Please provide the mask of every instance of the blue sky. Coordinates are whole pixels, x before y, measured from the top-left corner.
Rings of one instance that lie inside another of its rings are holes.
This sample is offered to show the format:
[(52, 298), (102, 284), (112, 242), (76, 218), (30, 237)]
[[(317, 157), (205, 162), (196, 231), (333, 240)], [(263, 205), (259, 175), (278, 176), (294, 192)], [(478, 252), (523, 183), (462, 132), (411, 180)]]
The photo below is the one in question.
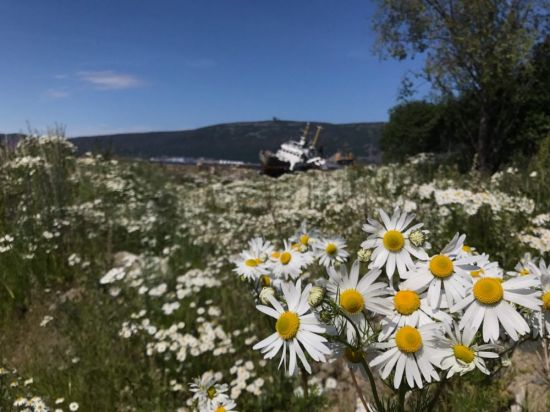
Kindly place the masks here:
[(58, 123), (66, 124), (68, 136), (133, 131), (188, 129), (223, 122), (270, 119), (274, 116), (285, 119), (337, 122), (386, 121), (388, 109), (395, 104), (400, 82), (408, 70), (418, 70), (422, 62), (418, 60), (403, 62), (381, 61), (370, 52), (375, 38), (370, 21), (375, 8), (373, 2), (356, 0), (342, 2), (331, 0), (306, 1), (228, 0), (1, 0), (0, 5), (0, 132), (27, 131), (27, 125), (40, 130)]

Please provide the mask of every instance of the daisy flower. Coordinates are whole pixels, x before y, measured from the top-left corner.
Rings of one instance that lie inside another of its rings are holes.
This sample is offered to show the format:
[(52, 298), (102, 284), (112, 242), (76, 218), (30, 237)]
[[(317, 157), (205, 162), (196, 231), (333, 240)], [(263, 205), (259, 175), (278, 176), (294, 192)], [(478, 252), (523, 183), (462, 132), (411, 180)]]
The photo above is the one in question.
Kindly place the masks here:
[(326, 267), (332, 266), (336, 263), (341, 263), (346, 261), (349, 254), (346, 250), (346, 244), (344, 240), (340, 238), (324, 238), (315, 243), (315, 254), (318, 259), (320, 264)]
[(395, 368), (393, 382), (394, 388), (398, 389), (405, 377), (409, 388), (423, 387), (423, 381), (429, 383), (433, 380), (439, 381), (439, 376), (434, 366), (439, 367), (442, 352), (436, 347), (443, 337), (438, 324), (430, 323), (417, 328), (407, 325), (399, 328), (388, 342), (376, 344), (380, 348), (387, 349), (370, 362), (370, 366), (378, 368), (382, 379), (386, 379)]
[(305, 369), (311, 374), (311, 368), (304, 353), (304, 349), (314, 361), (326, 362), (325, 356), (331, 353), (329, 348), (325, 345), (326, 339), (320, 334), (325, 332), (325, 328), (321, 326), (314, 314), (310, 312), (308, 301), (311, 285), (306, 286), (302, 292), (300, 279), (296, 284), (282, 284), (282, 290), (287, 306), (286, 310), (274, 297), (267, 297), (273, 307), (258, 305), (258, 310), (276, 319), (275, 332), (265, 339), (256, 344), (253, 349), (261, 351), (266, 359), (272, 359), (282, 350), (281, 360), (279, 366), (283, 363), (287, 367), (287, 351), (288, 353), (288, 371), (291, 376), (295, 372), (298, 357)]
[(365, 249), (374, 249), (371, 258), (372, 262), (369, 267), (376, 268), (382, 268), (385, 264), (386, 273), (390, 282), (397, 266), (399, 275), (403, 275), (409, 269), (415, 268), (412, 260), (411, 255), (419, 259), (427, 259), (427, 254), (422, 248), (413, 244), (409, 238), (410, 234), (414, 232), (418, 232), (422, 225), (421, 223), (408, 227), (416, 215), (403, 212), (396, 208), (391, 218), (381, 208), (379, 212), (382, 223), (369, 217), (367, 224), (363, 225), (363, 230), (369, 234), (367, 240), (362, 243), (361, 247)]
[(427, 296), (428, 302), (433, 309), (439, 309), (442, 304), (444, 297), (450, 306), (459, 301), (464, 297), (467, 289), (471, 283), (470, 272), (478, 268), (473, 263), (477, 258), (474, 256), (465, 256), (459, 253), (462, 247), (465, 236), (456, 234), (449, 244), (438, 254), (424, 260), (418, 261), (413, 269), (402, 276), (405, 280), (399, 288), (421, 291), (428, 289)]
[(472, 278), (484, 277), (488, 277), (503, 278), (503, 271), (499, 266), (499, 262), (491, 262), (487, 254), (484, 253), (476, 256), (476, 260), (474, 262), (475, 266), (478, 268), (469, 272)]
[(255, 238), (249, 241), (249, 248), (240, 253), (239, 258), (234, 261), (236, 267), (233, 271), (249, 280), (257, 280), (259, 277), (268, 273), (266, 262), (273, 250), (273, 247), (269, 241), (265, 241), (261, 238)]
[(477, 254), (476, 248), (465, 244), (464, 243), (459, 251), (459, 254), (466, 256), (478, 255)]
[(540, 259), (538, 266), (531, 262), (528, 266), (535, 277), (540, 280), (539, 286), (542, 290), (542, 294), (541, 298), (542, 302), (542, 312), (535, 312), (536, 328), (536, 332), (544, 336), (550, 336), (550, 265), (547, 266), (544, 260)]
[(448, 323), (452, 323), (452, 317), (445, 312), (439, 309), (435, 309), (431, 308), (426, 299), (425, 294), (421, 296), (417, 292), (409, 290), (392, 291), (394, 295), (392, 300), (393, 306), (393, 313), (385, 318), (381, 320), (382, 329), (379, 336), (379, 341), (385, 340), (394, 333), (397, 328), (407, 325), (417, 327), (437, 321)]
[(359, 279), (360, 262), (356, 260), (353, 264), (349, 274), (345, 265), (341, 265), (338, 270), (332, 267), (328, 268), (329, 281), (327, 285), (327, 291), (332, 299), (344, 312), (353, 324), (343, 317), (338, 318), (338, 327), (345, 327), (347, 339), (350, 343), (354, 340), (356, 333), (354, 325), (358, 327), (360, 331), (366, 331), (368, 327), (365, 314), (366, 310), (376, 313), (387, 315), (391, 314), (391, 306), (387, 297), (388, 293), (386, 283), (375, 282), (381, 273), (381, 269), (371, 269), (366, 275)]
[(295, 234), (290, 240), (295, 244), (297, 244), (306, 249), (310, 251), (318, 238), (318, 233), (316, 229), (308, 227), (306, 222), (302, 222), (301, 226)]
[(489, 375), (490, 373), (485, 364), (484, 358), (499, 358), (498, 354), (491, 351), (498, 348), (498, 345), (489, 344), (477, 345), (473, 343), (476, 332), (472, 329), (468, 328), (464, 329), (463, 333), (460, 332), (458, 325), (454, 324), (454, 330), (451, 330), (450, 326), (446, 324), (447, 333), (449, 337), (443, 341), (445, 346), (444, 353), (445, 353), (441, 363), (441, 369), (448, 370), (447, 379), (458, 373), (462, 375), (477, 368), (485, 374)]
[(303, 267), (307, 265), (307, 260), (304, 254), (292, 247), (290, 243), (285, 241), (283, 250), (281, 251), (272, 252), (268, 265), (274, 276), (278, 278), (283, 278), (287, 281), (289, 277), (295, 279), (300, 276)]
[[(514, 277), (527, 275), (532, 274), (532, 266), (535, 265), (535, 260), (531, 256), (530, 252), (526, 252), (520, 260), (515, 266), (513, 271), (508, 271), (507, 274)], [(535, 267), (535, 276), (536, 274), (536, 265)]]
[(273, 250), (274, 248), (270, 241), (265, 241), (262, 237), (257, 237), (250, 240), (249, 243), (250, 252), (254, 255), (258, 257), (260, 260), (265, 262)]
[(217, 400), (213, 402), (213, 406), (212, 407), (209, 411), (216, 412), (237, 412), (235, 408), (236, 408), (236, 402), (231, 399), (228, 399), (224, 400)]
[(535, 311), (540, 311), (540, 292), (534, 289), (538, 284), (538, 279), (531, 275), (505, 280), (497, 277), (478, 277), (474, 282), (463, 300), (451, 307), (451, 312), (465, 310), (459, 325), (459, 329), (471, 328), (475, 334), (483, 323), (483, 342), (494, 342), (499, 338), (501, 325), (509, 336), (515, 341), (519, 339), (518, 335), (529, 333), (530, 329), (526, 321), (516, 310), (512, 304), (522, 306)]
[(194, 379), (193, 383), (190, 384), (190, 389), (194, 394), (192, 399), (197, 402), (200, 408), (211, 409), (215, 402), (223, 402), (230, 399), (226, 393), (228, 390), (228, 384), (219, 384), (217, 379), (212, 372), (206, 372), (199, 378)]

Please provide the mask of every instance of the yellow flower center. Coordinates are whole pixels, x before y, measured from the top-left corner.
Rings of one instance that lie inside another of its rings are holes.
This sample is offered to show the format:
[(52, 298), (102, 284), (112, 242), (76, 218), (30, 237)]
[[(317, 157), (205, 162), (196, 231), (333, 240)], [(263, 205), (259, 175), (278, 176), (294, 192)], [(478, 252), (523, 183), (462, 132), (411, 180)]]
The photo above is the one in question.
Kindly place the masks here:
[(419, 351), (422, 347), (422, 338), (419, 332), (416, 328), (409, 326), (402, 326), (397, 332), (395, 338), (397, 347), (403, 352), (408, 353), (415, 353)]
[(396, 230), (388, 230), (383, 237), (383, 241), (384, 247), (388, 250), (392, 252), (399, 252), (404, 246), (405, 241), (402, 233)]
[(245, 261), (245, 265), (251, 267), (256, 267), (261, 263), (262, 263), (260, 259), (258, 258), (254, 259), (248, 259)]
[(356, 364), (361, 363), (362, 353), (361, 351), (355, 351), (348, 347), (348, 348), (345, 349), (344, 355), (346, 359), (348, 362)]
[(466, 346), (459, 344), (457, 344), (453, 346), (454, 357), (466, 363), (470, 363), (474, 360), (475, 356), (475, 352)]
[(524, 267), (525, 268), (522, 268), (519, 272), (520, 275), (525, 276), (530, 274), (530, 273), (529, 269)]
[(503, 290), (500, 279), (496, 278), (483, 278), (478, 281), (474, 284), (473, 289), (474, 296), (479, 302), (484, 304), (489, 305), (495, 304), (501, 301), (503, 297)]
[(303, 245), (308, 246), (309, 244), (310, 237), (306, 234), (302, 234), (299, 239), (300, 243)]
[(542, 295), (543, 307), (544, 309), (550, 311), (550, 291), (546, 291), (548, 292), (545, 292), (543, 296)]
[(333, 243), (328, 243), (325, 249), (326, 253), (330, 255), (333, 255), (337, 252), (337, 248), (335, 244)]
[(360, 312), (364, 307), (365, 302), (363, 297), (361, 293), (360, 293), (355, 289), (348, 289), (341, 292), (340, 297), (340, 304), (342, 308), (350, 314), (354, 314)]
[(292, 257), (291, 253), (287, 251), (281, 253), (279, 258), (280, 262), (284, 265), (286, 265), (291, 261)]
[(226, 412), (226, 409), (222, 406), (218, 406), (215, 410), (215, 412)]
[(475, 278), (480, 277), (480, 275), (485, 273), (485, 272), (481, 267), (479, 270), (471, 271), (471, 276)]
[(452, 260), (448, 257), (444, 255), (437, 255), (432, 257), (429, 264), (429, 269), (433, 276), (440, 278), (446, 278), (452, 275), (454, 267)]
[(298, 243), (293, 243), (291, 246), (292, 250), (299, 251), (300, 251), (301, 245)]
[(274, 251), (271, 255), (273, 259), (279, 259), (281, 255), (281, 252)]
[(207, 390), (207, 395), (210, 399), (214, 399), (217, 393), (215, 387), (213, 386)]
[(295, 312), (287, 311), (281, 314), (277, 320), (275, 328), (279, 335), (282, 339), (287, 340), (293, 339), (296, 335), (298, 331), (300, 324), (300, 320), (298, 316)]
[(403, 315), (409, 315), (419, 309), (420, 305), (420, 299), (417, 293), (409, 290), (405, 290), (401, 291), (398, 291), (394, 297), (395, 310), (399, 313)]
[(270, 277), (266, 275), (262, 275), (261, 278), (262, 284), (265, 286), (269, 286), (271, 285), (271, 281)]
[(470, 246), (464, 245), (463, 244), (462, 249), (465, 253), (471, 254), (472, 250), (472, 248)]

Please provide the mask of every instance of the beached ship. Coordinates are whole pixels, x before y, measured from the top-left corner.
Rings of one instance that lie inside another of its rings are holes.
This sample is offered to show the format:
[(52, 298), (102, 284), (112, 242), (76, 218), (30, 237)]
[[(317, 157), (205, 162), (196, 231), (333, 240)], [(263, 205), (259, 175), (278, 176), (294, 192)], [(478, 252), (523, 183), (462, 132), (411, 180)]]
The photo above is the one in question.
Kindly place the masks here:
[(317, 125), (317, 130), (313, 139), (309, 140), (309, 122), (304, 129), (302, 135), (299, 140), (291, 140), (281, 144), (280, 148), (274, 153), (270, 151), (260, 151), (261, 168), (263, 173), (272, 176), (279, 176), (285, 173), (315, 169), (328, 169), (327, 162), (317, 148), (318, 141), (322, 127)]

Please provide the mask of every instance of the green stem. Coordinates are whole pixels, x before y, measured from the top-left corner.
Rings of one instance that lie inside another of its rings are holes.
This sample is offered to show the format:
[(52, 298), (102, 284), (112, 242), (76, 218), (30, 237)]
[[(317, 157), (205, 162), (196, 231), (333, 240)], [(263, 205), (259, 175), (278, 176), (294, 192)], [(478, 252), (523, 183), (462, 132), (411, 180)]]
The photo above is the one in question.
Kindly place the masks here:
[(353, 346), (346, 342), (344, 343), (349, 347), (357, 350), (361, 353), (360, 360), (367, 374), (369, 382), (377, 408), (378, 412), (384, 412), (385, 410), (381, 401), (380, 400), (376, 386), (376, 381), (375, 383), (374, 377), (365, 359), (364, 351), (360, 348), (361, 334), (358, 328), (355, 324), (340, 308), (336, 306), (336, 308), (339, 312), (347, 321), (351, 323), (357, 335), (358, 348), (354, 348)]
[(365, 399), (361, 389), (359, 386), (352, 368), (350, 366), (349, 370), (358, 395), (366, 411), (368, 411), (368, 404)]
[(383, 405), (380, 400), (373, 375), (365, 359), (365, 357), (363, 352), (361, 352), (361, 358), (360, 356), (361, 363), (363, 366), (367, 374), (373, 395), (377, 408), (378, 412), (384, 412), (385, 410)]
[(308, 382), (308, 378), (306, 370), (302, 367), (300, 367), (301, 375), (301, 381), (304, 394), (304, 397), (306, 401), (309, 399)]

